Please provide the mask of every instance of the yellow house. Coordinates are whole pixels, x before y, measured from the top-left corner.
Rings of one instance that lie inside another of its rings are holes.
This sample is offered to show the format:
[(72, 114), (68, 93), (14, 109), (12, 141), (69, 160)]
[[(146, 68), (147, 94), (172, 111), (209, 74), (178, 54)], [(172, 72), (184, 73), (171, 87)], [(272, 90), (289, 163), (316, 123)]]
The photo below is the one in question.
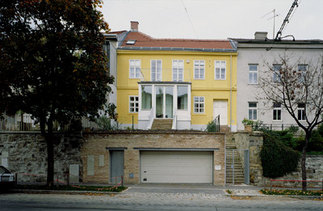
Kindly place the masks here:
[(122, 127), (132, 127), (140, 129), (150, 129), (159, 121), (165, 121), (164, 126), (174, 129), (193, 129), (204, 130), (210, 121), (219, 120), (222, 129), (228, 128), (236, 132), (236, 112), (237, 62), (237, 50), (230, 40), (200, 40), (178, 39), (155, 39), (138, 31), (138, 22), (131, 22), (131, 30), (127, 33), (117, 49), (117, 103), (118, 121)]

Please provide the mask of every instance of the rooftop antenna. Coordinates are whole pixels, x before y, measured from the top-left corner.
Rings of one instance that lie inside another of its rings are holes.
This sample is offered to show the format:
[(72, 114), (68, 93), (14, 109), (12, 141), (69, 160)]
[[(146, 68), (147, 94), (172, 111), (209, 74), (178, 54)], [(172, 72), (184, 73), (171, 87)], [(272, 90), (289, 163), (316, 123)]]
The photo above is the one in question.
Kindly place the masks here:
[(267, 13), (263, 16), (262, 17), (262, 18), (269, 15), (269, 14), (273, 13), (273, 16), (267, 19), (268, 20), (273, 19), (273, 40), (275, 37), (275, 19), (278, 15), (279, 17), (279, 14), (276, 14), (276, 9), (273, 9), (273, 10)]
[(291, 15), (295, 8), (296, 7), (298, 7), (298, 0), (294, 0), (294, 1), (289, 11), (282, 24), (279, 30), (276, 35), (275, 40), (281, 40), (282, 32), (284, 28), (289, 21), (289, 19)]

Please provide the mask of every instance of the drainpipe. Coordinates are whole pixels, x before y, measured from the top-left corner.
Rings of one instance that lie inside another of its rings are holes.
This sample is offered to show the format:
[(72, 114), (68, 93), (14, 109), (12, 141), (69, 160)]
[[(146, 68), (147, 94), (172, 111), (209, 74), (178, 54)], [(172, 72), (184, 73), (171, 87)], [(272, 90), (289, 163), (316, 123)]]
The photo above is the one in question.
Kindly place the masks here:
[(232, 132), (232, 55), (230, 55), (230, 129)]

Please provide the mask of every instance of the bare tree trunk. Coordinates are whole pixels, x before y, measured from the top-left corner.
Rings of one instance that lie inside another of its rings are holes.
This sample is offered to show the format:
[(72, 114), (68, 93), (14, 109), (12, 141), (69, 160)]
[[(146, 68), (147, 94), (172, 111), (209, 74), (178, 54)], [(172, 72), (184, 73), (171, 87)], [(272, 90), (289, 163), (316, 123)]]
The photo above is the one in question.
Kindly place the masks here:
[(305, 143), (305, 144), (302, 150), (301, 168), (302, 172), (302, 191), (306, 191), (307, 189), (307, 183), (306, 179), (307, 181), (306, 166), (306, 157), (307, 149), (310, 137), (310, 135), (306, 130)]

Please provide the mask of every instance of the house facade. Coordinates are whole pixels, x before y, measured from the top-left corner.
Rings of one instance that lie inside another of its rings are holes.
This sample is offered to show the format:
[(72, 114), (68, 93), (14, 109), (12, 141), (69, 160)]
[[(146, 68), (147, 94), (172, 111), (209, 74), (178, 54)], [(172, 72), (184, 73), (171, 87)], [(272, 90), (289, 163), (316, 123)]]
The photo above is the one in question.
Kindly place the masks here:
[[(298, 71), (306, 71), (310, 65), (317, 65), (323, 54), (323, 40), (268, 40), (266, 32), (255, 32), (255, 39), (232, 39), (237, 43), (238, 55), (237, 63), (238, 65), (237, 78), (237, 104), (239, 105), (237, 115), (237, 122), (238, 130), (243, 130), (244, 126), (242, 123), (243, 119), (247, 119), (255, 121), (261, 121), (267, 127), (274, 130), (280, 130), (285, 129), (293, 125), (297, 125), (295, 121), (283, 107), (282, 105), (274, 104), (263, 99), (264, 95), (260, 86), (259, 79), (264, 76), (264, 72), (270, 68), (279, 68), (281, 64), (281, 57), (288, 58), (290, 63), (295, 65)], [(298, 113), (298, 119), (301, 121), (305, 121), (304, 105), (299, 104)], [(273, 83), (275, 79), (273, 75), (272, 76)]]
[(232, 132), (236, 130), (236, 103), (237, 77), (236, 73), (237, 65), (237, 53), (233, 43), (227, 40), (196, 40), (174, 39), (155, 39), (138, 31), (138, 22), (131, 22), (131, 29), (126, 35), (117, 50), (117, 103), (118, 121), (123, 128), (132, 127), (140, 129), (151, 129), (156, 120), (168, 120), (171, 129), (193, 129), (204, 130), (208, 123), (220, 114), (220, 123), (223, 128), (230, 128)]

